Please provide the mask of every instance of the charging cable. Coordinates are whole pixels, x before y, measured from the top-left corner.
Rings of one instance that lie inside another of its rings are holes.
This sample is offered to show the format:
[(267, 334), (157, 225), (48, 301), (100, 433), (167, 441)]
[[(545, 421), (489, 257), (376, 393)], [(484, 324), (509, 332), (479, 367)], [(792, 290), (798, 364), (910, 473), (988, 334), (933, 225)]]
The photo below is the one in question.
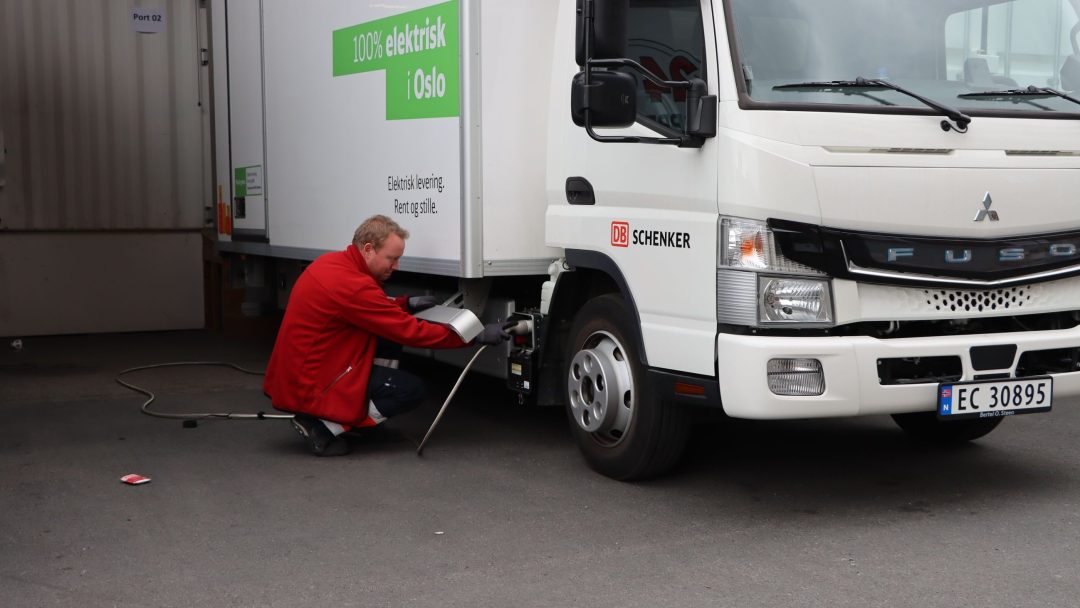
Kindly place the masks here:
[[(421, 456), (425, 445), (443, 416), (450, 402), (456, 393), (465, 376), (473, 364), (479, 356), (488, 346), (483, 345), (476, 352), (465, 367), (451, 391), (441, 407), (434, 420), (417, 449), (417, 455)], [(503, 330), (510, 335), (526, 335), (531, 333), (534, 329), (534, 324), (532, 320), (521, 320), (517, 321), (510, 321), (503, 325)]]
[(193, 366), (207, 366), (228, 367), (247, 374), (262, 376), (264, 372), (247, 369), (228, 362), (173, 362), (135, 367), (122, 371), (115, 377), (115, 381), (120, 385), (149, 397), (141, 406), (142, 413), (152, 416), (161, 418), (182, 420), (185, 427), (195, 427), (198, 420), (214, 419), (241, 420), (292, 419), (293, 415), (273, 414), (267, 414), (263, 411), (253, 414), (231, 413), (187, 413), (183, 414), (158, 412), (150, 410), (149, 406), (156, 400), (155, 393), (120, 379), (127, 374), (145, 370), (170, 367)]
[[(195, 427), (198, 420), (216, 419), (225, 420), (264, 420), (275, 419), (286, 420), (294, 418), (292, 414), (267, 414), (262, 411), (253, 414), (237, 413), (173, 413), (153, 411), (149, 407), (156, 399), (156, 395), (149, 390), (122, 380), (123, 376), (133, 372), (171, 367), (196, 366), (209, 366), (226, 367), (251, 375), (265, 375), (262, 371), (251, 370), (228, 362), (174, 362), (134, 367), (120, 372), (114, 379), (119, 385), (149, 397), (141, 406), (142, 413), (153, 417), (182, 420), (185, 427)], [(481, 346), (476, 352), (462, 371), (417, 450), (417, 454), (421, 455), (425, 445), (440, 421), (468, 372), (480, 354), (485, 350), (487, 346)]]
[(470, 360), (463, 370), (445, 401), (442, 405), (433, 422), (418, 447), (416, 452), (418, 456), (422, 455), (422, 452), (425, 445), (443, 416), (450, 402), (456, 393), (464, 378), (467, 373), (480, 354), (488, 347), (485, 345), (479, 348)]
[[(185, 427), (195, 427), (198, 420), (214, 419), (233, 420), (262, 420), (275, 419), (286, 420), (294, 418), (292, 414), (266, 414), (263, 410), (253, 414), (239, 413), (172, 413), (151, 411), (149, 407), (156, 399), (156, 395), (151, 391), (120, 379), (127, 374), (145, 370), (172, 367), (197, 366), (206, 366), (227, 367), (251, 375), (264, 375), (263, 371), (250, 370), (228, 362), (172, 362), (130, 368), (122, 371), (114, 379), (119, 385), (149, 397), (141, 406), (142, 413), (159, 418), (182, 420)], [(416, 451), (417, 455), (421, 455), (426, 444), (445, 413), (451, 401), (474, 363), (487, 346), (483, 344), (474, 354), (462, 371)], [(504, 330), (511, 335), (525, 335), (533, 331), (532, 321), (517, 321), (504, 324)]]
[[(185, 427), (195, 427), (198, 420), (216, 419), (225, 420), (259, 420), (278, 419), (285, 420), (294, 418), (292, 414), (267, 414), (262, 411), (254, 414), (232, 413), (173, 413), (153, 411), (149, 407), (156, 399), (156, 395), (149, 390), (122, 380), (123, 376), (133, 372), (171, 367), (206, 366), (227, 367), (251, 375), (265, 375), (262, 371), (251, 370), (228, 362), (173, 362), (129, 368), (119, 373), (114, 379), (118, 384), (148, 397), (139, 410), (143, 413), (153, 417), (182, 420)], [(480, 354), (485, 350), (487, 346), (481, 346), (476, 352), (462, 371), (417, 449), (417, 456), (421, 455), (425, 446), (459, 388), (468, 372)]]

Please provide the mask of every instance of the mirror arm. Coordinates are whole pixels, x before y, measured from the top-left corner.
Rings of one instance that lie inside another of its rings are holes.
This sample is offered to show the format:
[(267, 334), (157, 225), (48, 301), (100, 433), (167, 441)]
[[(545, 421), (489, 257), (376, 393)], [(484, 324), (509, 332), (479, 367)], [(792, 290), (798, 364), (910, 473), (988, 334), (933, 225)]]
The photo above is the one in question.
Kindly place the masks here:
[(582, 9), (585, 13), (583, 18), (584, 26), (584, 54), (585, 58), (584, 75), (583, 102), (585, 128), (592, 135), (590, 101), (590, 92), (592, 85), (591, 78), (590, 59), (592, 51), (592, 29), (594, 18), (594, 0), (585, 0), (582, 4)]
[(590, 91), (592, 87), (591, 74), (592, 74), (591, 63), (594, 14), (594, 0), (584, 0), (582, 8), (584, 12), (584, 52), (585, 56), (583, 97), (584, 125), (586, 131), (592, 139), (600, 142), (621, 143), (633, 143), (624, 140), (633, 138), (601, 136), (594, 131), (592, 124), (590, 97)]
[(690, 89), (692, 84), (688, 81), (670, 81), (664, 80), (658, 77), (638, 62), (625, 58), (611, 59), (587, 60), (591, 66), (602, 67), (628, 67), (638, 72), (643, 76), (654, 84), (661, 87), (669, 89)]
[[(592, 60), (588, 58), (591, 48), (590, 22), (589, 13), (586, 13), (586, 32), (585, 36), (586, 58), (583, 95), (584, 127), (587, 133), (593, 140), (604, 143), (645, 143), (650, 144), (673, 145), (681, 147), (700, 147), (700, 144), (694, 146), (689, 137), (673, 138), (657, 138), (633, 136), (607, 136), (598, 134), (592, 126), (591, 112), (589, 102), (589, 94), (591, 87)], [(645, 73), (650, 79), (657, 80), (661, 85), (665, 81), (660, 81), (646, 71)], [(586, 5), (591, 7), (591, 0), (587, 0)], [(595, 60), (596, 63), (609, 60)], [(628, 63), (638, 65), (628, 59)], [(690, 83), (685, 83), (688, 89)], [(620, 60), (610, 60), (616, 62)]]
[(596, 133), (591, 126), (586, 126), (586, 131), (590, 137), (596, 141), (604, 143), (639, 143), (650, 144), (673, 145), (681, 147), (701, 147), (699, 146), (686, 146), (686, 138), (657, 138), (633, 136), (606, 136)]

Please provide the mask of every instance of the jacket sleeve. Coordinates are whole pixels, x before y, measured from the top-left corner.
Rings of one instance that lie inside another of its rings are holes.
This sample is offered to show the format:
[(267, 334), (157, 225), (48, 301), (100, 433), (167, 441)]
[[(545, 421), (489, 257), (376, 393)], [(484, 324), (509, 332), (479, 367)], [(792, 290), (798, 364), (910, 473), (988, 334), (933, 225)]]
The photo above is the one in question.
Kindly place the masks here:
[(365, 282), (349, 295), (342, 297), (341, 305), (342, 315), (348, 323), (382, 338), (407, 346), (422, 348), (457, 348), (468, 345), (451, 330), (440, 325), (422, 321), (405, 311), (403, 304), (407, 307), (407, 298), (389, 299), (374, 282), (369, 283)]

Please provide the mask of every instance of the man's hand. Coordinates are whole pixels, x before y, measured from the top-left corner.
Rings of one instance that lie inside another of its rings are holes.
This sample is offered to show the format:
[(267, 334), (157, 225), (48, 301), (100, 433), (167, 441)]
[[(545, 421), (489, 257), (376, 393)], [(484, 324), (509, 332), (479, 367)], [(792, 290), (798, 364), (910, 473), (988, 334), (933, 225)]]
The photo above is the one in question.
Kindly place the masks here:
[(473, 340), (473, 344), (478, 344), (490, 346), (496, 346), (509, 339), (510, 335), (503, 329), (503, 323), (489, 323), (485, 325), (483, 331)]
[(428, 309), (438, 304), (439, 300), (434, 296), (427, 295), (423, 296), (419, 296), (409, 297), (407, 302), (410, 312), (415, 313)]

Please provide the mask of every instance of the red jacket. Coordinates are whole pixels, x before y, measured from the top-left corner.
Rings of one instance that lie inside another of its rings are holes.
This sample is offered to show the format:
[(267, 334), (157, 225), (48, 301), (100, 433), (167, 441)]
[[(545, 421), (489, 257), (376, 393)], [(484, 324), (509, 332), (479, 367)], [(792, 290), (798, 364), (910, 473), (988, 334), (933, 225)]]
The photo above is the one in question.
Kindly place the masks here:
[(370, 426), (375, 423), (368, 416), (367, 386), (373, 362), (377, 336), (408, 346), (427, 348), (449, 348), (466, 346), (453, 331), (442, 326), (418, 320), (407, 311), (407, 297), (390, 299), (372, 275), (357, 247), (350, 245), (346, 250), (322, 255), (302, 273), (293, 288), (266, 372), (263, 389), (276, 409), (307, 414), (351, 426)]

